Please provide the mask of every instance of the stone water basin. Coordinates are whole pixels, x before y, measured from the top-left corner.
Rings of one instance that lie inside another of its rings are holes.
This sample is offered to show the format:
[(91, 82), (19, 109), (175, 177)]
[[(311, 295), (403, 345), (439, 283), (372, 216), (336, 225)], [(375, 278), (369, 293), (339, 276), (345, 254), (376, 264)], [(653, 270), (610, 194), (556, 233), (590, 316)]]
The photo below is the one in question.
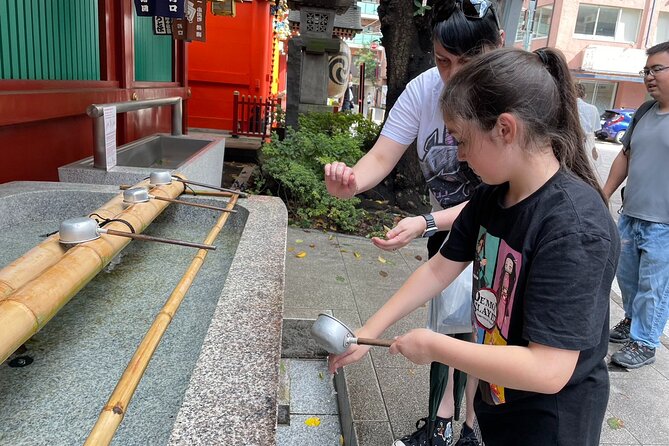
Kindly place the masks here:
[[(276, 424), (276, 395), (280, 349), (287, 216), (283, 203), (276, 198), (255, 196), (237, 201), (238, 214), (232, 214), (215, 242), (217, 250), (210, 252), (147, 369), (112, 443), (116, 445), (238, 444), (273, 444)], [(76, 445), (84, 442), (141, 339), (189, 265), (197, 249), (149, 242), (132, 241), (112, 262), (63, 307), (51, 321), (25, 344), (25, 350), (14, 353), (0, 368), (0, 445)], [(100, 185), (34, 182), (17, 182), (0, 185), (0, 269), (42, 241), (40, 235), (57, 230), (61, 220), (86, 215), (118, 193), (118, 187)], [(172, 204), (143, 232), (150, 235), (202, 242), (217, 220), (218, 212)], [(10, 367), (11, 360), (19, 356), (30, 357), (34, 362), (24, 367)], [(186, 200), (222, 205), (228, 199), (210, 199), (181, 196)]]

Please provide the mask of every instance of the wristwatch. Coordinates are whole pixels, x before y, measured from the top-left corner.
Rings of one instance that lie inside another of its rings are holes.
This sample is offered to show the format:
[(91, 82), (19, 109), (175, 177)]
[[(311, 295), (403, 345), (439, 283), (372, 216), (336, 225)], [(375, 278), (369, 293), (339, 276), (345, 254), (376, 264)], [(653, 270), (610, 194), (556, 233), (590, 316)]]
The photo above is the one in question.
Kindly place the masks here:
[(434, 218), (429, 212), (428, 214), (424, 214), (421, 216), (425, 219), (426, 223), (426, 228), (422, 235), (422, 237), (429, 237), (435, 234), (438, 230)]

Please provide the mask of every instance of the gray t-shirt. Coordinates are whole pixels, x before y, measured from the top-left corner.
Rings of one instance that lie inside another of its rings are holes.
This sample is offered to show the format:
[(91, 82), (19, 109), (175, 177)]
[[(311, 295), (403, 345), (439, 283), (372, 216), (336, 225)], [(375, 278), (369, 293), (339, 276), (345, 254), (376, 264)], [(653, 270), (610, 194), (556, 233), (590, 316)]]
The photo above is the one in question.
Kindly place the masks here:
[(669, 176), (667, 172), (669, 168), (669, 112), (659, 113), (659, 106), (656, 102), (643, 116), (637, 123), (632, 135), (629, 156), (628, 178), (625, 190), (623, 206), (623, 214), (651, 222), (669, 224)]

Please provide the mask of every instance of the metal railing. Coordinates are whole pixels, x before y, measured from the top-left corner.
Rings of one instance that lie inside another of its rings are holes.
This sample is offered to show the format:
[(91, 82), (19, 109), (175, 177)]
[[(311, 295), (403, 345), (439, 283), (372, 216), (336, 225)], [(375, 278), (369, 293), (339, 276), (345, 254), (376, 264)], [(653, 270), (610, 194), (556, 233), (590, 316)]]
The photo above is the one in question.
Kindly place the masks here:
[(171, 134), (177, 136), (183, 134), (182, 121), (182, 97), (170, 97), (164, 98), (101, 104), (93, 104), (87, 107), (87, 115), (94, 119), (94, 168), (107, 169), (107, 163), (105, 145), (104, 108), (113, 106), (116, 110), (116, 114), (167, 105), (172, 105), (172, 127)]
[(266, 98), (248, 95), (242, 95), (237, 91), (235, 91), (233, 101), (233, 120), (232, 137), (245, 136), (265, 138), (270, 136), (273, 124), (276, 118), (277, 110), (281, 108), (281, 99), (272, 97)]

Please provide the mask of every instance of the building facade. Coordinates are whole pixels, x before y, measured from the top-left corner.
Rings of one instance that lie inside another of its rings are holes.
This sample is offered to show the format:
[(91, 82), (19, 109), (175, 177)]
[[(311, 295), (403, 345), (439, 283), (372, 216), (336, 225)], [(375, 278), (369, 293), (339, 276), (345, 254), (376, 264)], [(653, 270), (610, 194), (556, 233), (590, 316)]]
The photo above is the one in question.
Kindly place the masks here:
[(564, 53), (575, 79), (586, 87), (587, 101), (596, 105), (601, 113), (604, 109), (625, 107), (636, 108), (647, 98), (646, 89), (638, 73), (644, 66), (646, 59), (646, 49), (656, 44), (669, 40), (669, 3), (661, 0), (538, 0), (530, 26), (529, 21), (531, 0), (524, 0), (515, 37), (515, 45), (523, 47), (527, 42), (525, 34), (529, 33), (529, 45), (532, 50), (546, 46), (558, 48)]

